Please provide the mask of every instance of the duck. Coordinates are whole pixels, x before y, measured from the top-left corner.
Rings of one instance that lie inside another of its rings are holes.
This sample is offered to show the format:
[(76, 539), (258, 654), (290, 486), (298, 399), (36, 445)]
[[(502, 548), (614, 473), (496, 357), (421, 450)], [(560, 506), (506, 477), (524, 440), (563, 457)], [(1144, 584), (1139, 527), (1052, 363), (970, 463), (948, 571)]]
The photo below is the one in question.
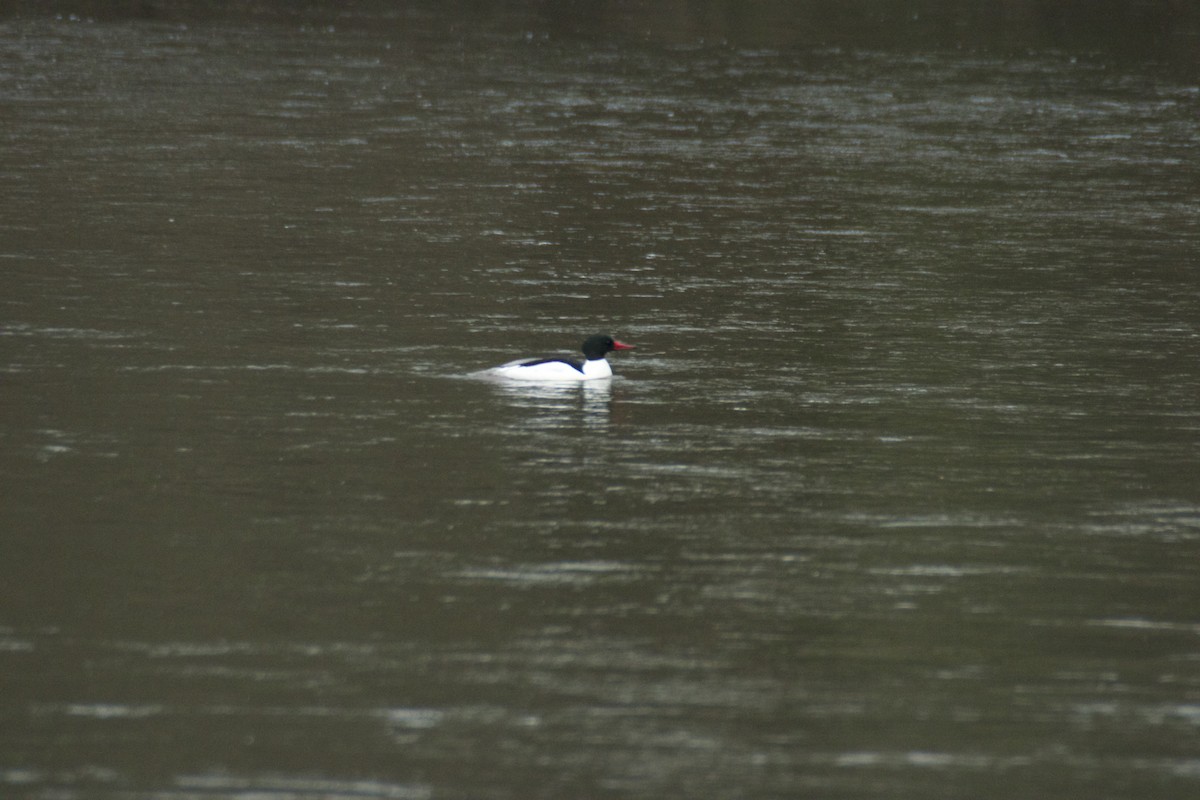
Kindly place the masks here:
[(611, 378), (613, 373), (610, 365), (605, 357), (609, 352), (634, 349), (634, 346), (617, 340), (607, 334), (600, 333), (589, 337), (583, 341), (580, 348), (585, 360), (562, 358), (544, 358), (522, 359), (509, 362), (487, 371), (491, 376), (507, 380), (554, 382), (575, 382)]

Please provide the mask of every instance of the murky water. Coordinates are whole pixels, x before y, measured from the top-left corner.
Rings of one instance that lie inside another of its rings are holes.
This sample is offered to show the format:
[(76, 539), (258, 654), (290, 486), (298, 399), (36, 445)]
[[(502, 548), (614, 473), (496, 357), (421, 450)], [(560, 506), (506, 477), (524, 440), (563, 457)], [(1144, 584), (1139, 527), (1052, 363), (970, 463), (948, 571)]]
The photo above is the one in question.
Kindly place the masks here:
[[(494, 26), (466, 31), (441, 19), (401, 15), (339, 28), (280, 19), (228, 22), (10, 20), (0, 25), (0, 485), (0, 790), (6, 797), (863, 798), (1186, 797), (1200, 785), (1200, 84), (1175, 70), (1042, 49), (1011, 55), (965, 51), (667, 44)], [(509, 386), (463, 376), (521, 355), (571, 349), (599, 329), (639, 346), (611, 358), (617, 378), (585, 387)]]

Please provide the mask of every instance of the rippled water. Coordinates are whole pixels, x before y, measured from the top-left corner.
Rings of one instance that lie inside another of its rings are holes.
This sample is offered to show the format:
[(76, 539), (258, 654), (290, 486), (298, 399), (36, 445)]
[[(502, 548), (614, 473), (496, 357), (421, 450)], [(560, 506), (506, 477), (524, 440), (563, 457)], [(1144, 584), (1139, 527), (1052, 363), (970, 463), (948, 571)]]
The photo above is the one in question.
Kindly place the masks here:
[[(1048, 50), (1005, 55), (966, 51), (683, 45), (441, 26), (403, 14), (374, 26), (9, 20), (0, 25), (0, 187), (0, 789), (6, 797), (658, 797), (1184, 798), (1200, 784), (1200, 278), (1200, 86), (1175, 71)], [(616, 379), (580, 387), (500, 385), (469, 373), (526, 354), (570, 349), (599, 329), (639, 346), (611, 357)]]

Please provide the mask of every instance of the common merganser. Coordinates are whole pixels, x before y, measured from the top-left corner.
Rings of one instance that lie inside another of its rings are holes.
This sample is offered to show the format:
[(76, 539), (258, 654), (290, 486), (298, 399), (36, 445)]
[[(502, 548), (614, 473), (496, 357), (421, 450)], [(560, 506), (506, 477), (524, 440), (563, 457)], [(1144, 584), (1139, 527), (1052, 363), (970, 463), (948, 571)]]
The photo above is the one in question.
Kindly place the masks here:
[(606, 354), (615, 350), (633, 349), (633, 346), (618, 341), (606, 334), (597, 334), (586, 339), (580, 348), (586, 360), (581, 362), (573, 359), (557, 358), (525, 359), (509, 362), (487, 371), (493, 376), (506, 379), (551, 382), (572, 382), (608, 378), (612, 376), (612, 369), (605, 358)]

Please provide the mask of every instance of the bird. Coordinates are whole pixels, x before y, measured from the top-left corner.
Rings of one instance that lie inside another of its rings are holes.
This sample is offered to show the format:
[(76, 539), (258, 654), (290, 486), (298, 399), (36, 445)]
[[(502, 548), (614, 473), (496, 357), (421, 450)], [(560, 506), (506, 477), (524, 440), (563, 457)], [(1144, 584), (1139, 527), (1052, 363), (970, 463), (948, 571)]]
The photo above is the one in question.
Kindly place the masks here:
[(574, 382), (610, 378), (613, 374), (611, 367), (605, 358), (606, 354), (613, 351), (634, 349), (633, 345), (618, 341), (608, 334), (596, 334), (585, 339), (580, 348), (584, 356), (584, 360), (561, 358), (539, 358), (514, 360), (487, 371), (491, 376), (509, 380), (552, 382)]

